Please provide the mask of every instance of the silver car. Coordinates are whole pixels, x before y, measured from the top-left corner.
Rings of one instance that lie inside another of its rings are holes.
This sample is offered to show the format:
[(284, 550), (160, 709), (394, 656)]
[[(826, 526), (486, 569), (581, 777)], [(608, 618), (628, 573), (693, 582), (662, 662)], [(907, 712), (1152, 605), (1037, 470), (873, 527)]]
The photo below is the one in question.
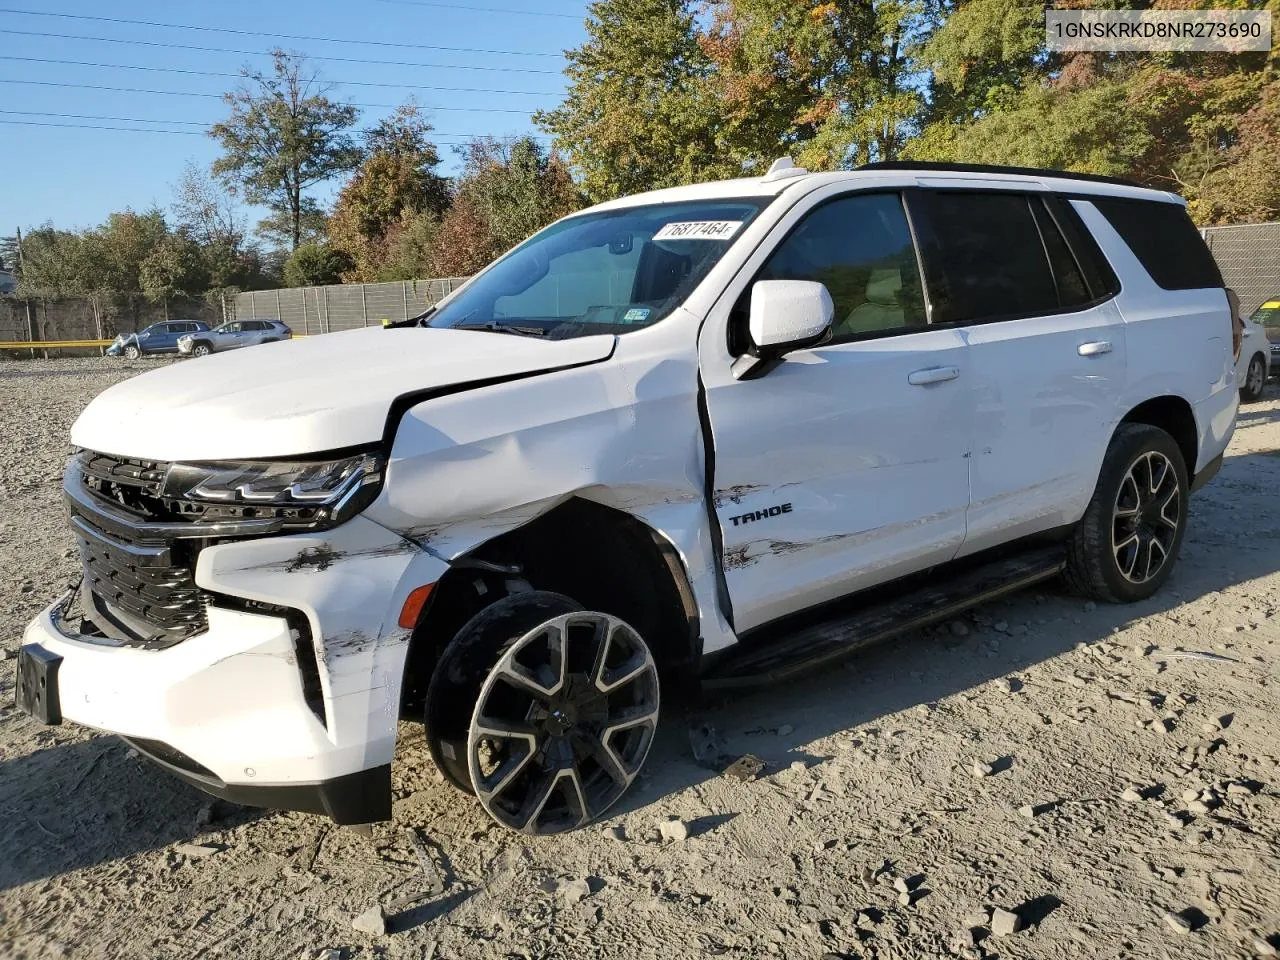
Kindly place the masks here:
[(291, 330), (279, 320), (253, 318), (225, 323), (207, 332), (181, 337), (178, 342), (178, 352), (183, 355), (198, 357), (212, 353), (265, 343), (291, 339)]

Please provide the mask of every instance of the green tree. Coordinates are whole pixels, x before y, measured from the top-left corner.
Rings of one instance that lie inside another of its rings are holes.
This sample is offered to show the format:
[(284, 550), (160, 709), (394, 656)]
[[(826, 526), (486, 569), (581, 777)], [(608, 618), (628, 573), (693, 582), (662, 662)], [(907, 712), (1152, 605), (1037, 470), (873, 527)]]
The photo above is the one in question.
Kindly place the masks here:
[(566, 166), (557, 155), (548, 153), (532, 137), (503, 140), (484, 138), (473, 140), (460, 151), (465, 162), (454, 200), (435, 237), (428, 266), (435, 276), (458, 276), (472, 273), (548, 224), (581, 207), (583, 199)]
[(20, 294), (31, 296), (66, 296), (85, 295), (92, 292), (85, 276), (86, 252), (82, 235), (69, 231), (56, 229), (51, 223), (26, 232), (23, 238), (23, 268), (18, 287)]
[(219, 142), (224, 154), (213, 163), (213, 172), (243, 187), (248, 201), (267, 206), (287, 229), (290, 248), (296, 250), (303, 239), (307, 189), (357, 167), (363, 152), (349, 132), (357, 120), (356, 108), (329, 99), (330, 88), (320, 84), (302, 56), (275, 49), (270, 74), (245, 68), (240, 73), (249, 83), (223, 97), (231, 110), (230, 118), (210, 128), (210, 135)]
[(292, 252), (284, 265), (283, 278), (286, 285), (292, 287), (332, 284), (340, 283), (343, 272), (352, 266), (349, 255), (326, 244), (308, 243), (301, 245)]
[(724, 168), (717, 145), (715, 117), (708, 112), (706, 98), (712, 63), (699, 45), (692, 5), (688, 0), (597, 0), (588, 8), (587, 42), (567, 54), (568, 95), (558, 109), (535, 113), (535, 122), (552, 134), (580, 177), (583, 189), (593, 202), (643, 190), (683, 183), (702, 177), (706, 171)]
[(351, 254), (356, 265), (345, 279), (367, 281), (380, 278), (393, 241), (403, 233), (407, 225), (414, 224), (417, 237), (425, 224), (436, 221), (449, 204), (448, 182), (434, 171), (440, 162), (439, 153), (429, 137), (432, 127), (415, 104), (409, 102), (365, 134), (366, 159), (340, 192), (328, 229), (330, 242)]
[(184, 230), (166, 234), (141, 262), (139, 269), (139, 282), (142, 293), (150, 300), (160, 301), (177, 297), (199, 297), (210, 287), (210, 275), (204, 249)]

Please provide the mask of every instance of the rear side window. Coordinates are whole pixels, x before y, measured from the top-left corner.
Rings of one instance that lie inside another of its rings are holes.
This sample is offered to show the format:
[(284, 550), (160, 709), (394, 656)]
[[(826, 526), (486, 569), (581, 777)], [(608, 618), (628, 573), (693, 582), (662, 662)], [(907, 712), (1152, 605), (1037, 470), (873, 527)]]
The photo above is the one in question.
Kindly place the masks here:
[(1095, 197), (1089, 197), (1091, 201), (1118, 233), (1152, 278), (1162, 288), (1168, 290), (1202, 289), (1225, 286), (1221, 272), (1182, 204), (1153, 201)]
[(1040, 198), (1031, 200), (1031, 206), (1053, 274), (1057, 288), (1059, 307), (1064, 310), (1082, 309), (1093, 300), (1083, 272), (1057, 225)]
[(933, 312), (932, 323), (968, 323), (1060, 312), (1059, 294), (1041, 233), (1027, 195), (990, 192), (956, 192), (924, 191), (911, 196), (911, 209), (920, 245)]

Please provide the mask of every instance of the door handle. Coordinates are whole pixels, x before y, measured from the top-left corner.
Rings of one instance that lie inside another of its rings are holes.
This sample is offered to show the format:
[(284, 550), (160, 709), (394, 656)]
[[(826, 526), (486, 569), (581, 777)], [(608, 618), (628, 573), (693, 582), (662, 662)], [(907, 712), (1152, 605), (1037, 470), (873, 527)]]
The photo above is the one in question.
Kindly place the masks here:
[(942, 366), (923, 369), (911, 372), (908, 376), (908, 384), (923, 386), (956, 379), (959, 375), (959, 368), (952, 366)]
[(1109, 341), (1096, 341), (1082, 344), (1078, 346), (1077, 351), (1080, 356), (1085, 357), (1097, 356), (1111, 352), (1113, 344)]

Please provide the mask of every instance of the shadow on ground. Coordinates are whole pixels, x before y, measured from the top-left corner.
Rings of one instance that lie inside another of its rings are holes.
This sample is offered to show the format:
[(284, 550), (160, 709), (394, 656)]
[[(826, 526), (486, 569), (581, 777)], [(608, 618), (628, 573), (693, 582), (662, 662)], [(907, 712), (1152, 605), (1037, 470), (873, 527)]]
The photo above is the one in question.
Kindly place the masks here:
[[(39, 751), (0, 762), (0, 812), (6, 833), (23, 840), (8, 847), (9, 857), (0, 861), (0, 890), (193, 839), (199, 831), (196, 818), (201, 808), (214, 803), (214, 828), (229, 828), (260, 817), (261, 811), (220, 803), (169, 775), (140, 756), (129, 756), (129, 747), (117, 738), (103, 735), (75, 743), (55, 743)], [(95, 804), (89, 808), (77, 794), (92, 794)]]

